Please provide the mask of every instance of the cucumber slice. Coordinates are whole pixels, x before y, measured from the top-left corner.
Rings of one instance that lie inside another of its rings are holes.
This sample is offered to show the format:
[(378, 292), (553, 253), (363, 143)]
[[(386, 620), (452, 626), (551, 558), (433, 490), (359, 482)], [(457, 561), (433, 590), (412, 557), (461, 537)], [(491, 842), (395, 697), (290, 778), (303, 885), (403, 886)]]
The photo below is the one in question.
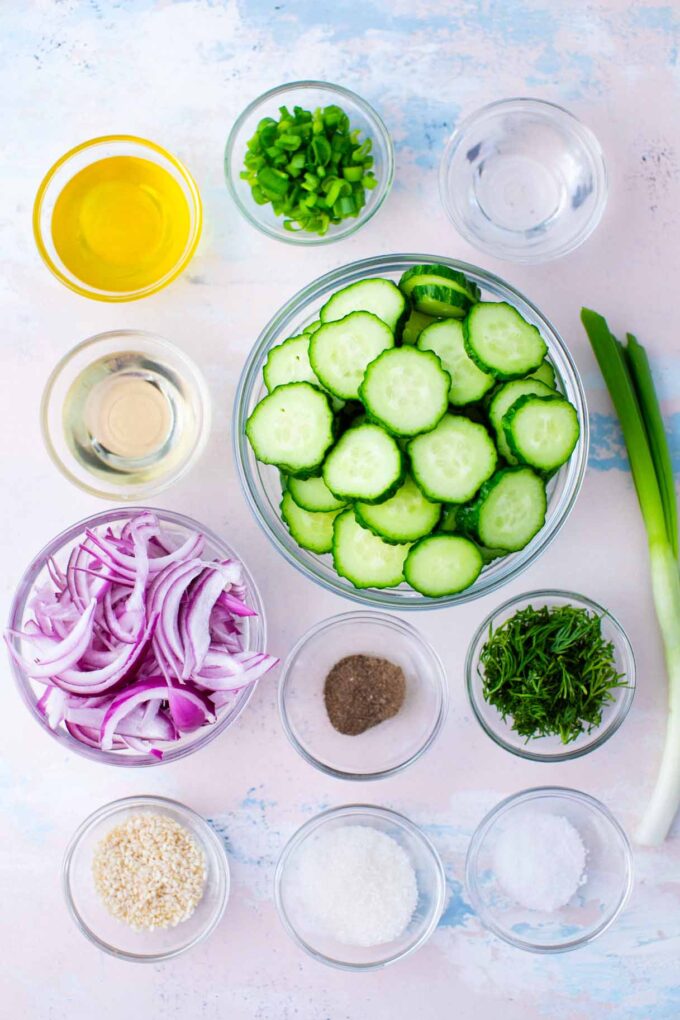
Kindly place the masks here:
[(338, 499), (377, 502), (390, 496), (400, 486), (404, 476), (403, 454), (393, 437), (375, 424), (367, 423), (349, 429), (343, 434), (328, 455), (323, 466), (323, 481)]
[(390, 280), (379, 278), (363, 280), (348, 286), (332, 295), (320, 311), (320, 318), (323, 323), (342, 319), (352, 312), (359, 311), (370, 312), (378, 317), (394, 331), (406, 308), (406, 302), (404, 296), (396, 285)]
[(490, 478), (496, 468), (497, 456), (495, 445), (485, 427), (464, 417), (446, 414), (434, 430), (411, 440), (408, 446), (413, 476), (426, 497), (432, 500), (451, 503), (463, 503), (472, 499), (485, 481)]
[(416, 343), (422, 331), (436, 320), (431, 316), (412, 310), (403, 328), (401, 336), (401, 343), (411, 345)]
[(508, 380), (522, 377), (538, 369), (547, 351), (547, 347), (538, 329), (526, 321), (515, 308), (504, 302), (480, 302), (472, 307), (464, 323), (464, 334), (467, 353), (481, 369), (503, 380)]
[(472, 302), (476, 302), (479, 297), (479, 288), (473, 283), (461, 272), (442, 264), (428, 264), (426, 265), (417, 265), (406, 271), (400, 279), (399, 286), (403, 293), (410, 297), (416, 286), (443, 286), (459, 291)]
[(334, 532), (332, 552), (335, 569), (339, 575), (348, 579), (357, 588), (381, 588), (396, 587), (404, 581), (403, 566), (410, 545), (400, 545), (388, 543), (361, 526), (351, 508), (340, 512), (334, 522)]
[(291, 477), (287, 479), (287, 488), (292, 498), (299, 507), (310, 512), (328, 512), (346, 507), (346, 501), (338, 500), (329, 490), (321, 476), (313, 476), (308, 478), (301, 478)]
[(374, 314), (363, 311), (351, 313), (339, 320), (323, 324), (309, 339), (309, 355), (311, 367), (323, 385), (336, 396), (346, 400), (357, 399), (359, 387), (368, 364), (384, 351), (394, 346), (394, 337), (390, 328)]
[(479, 400), (489, 391), (496, 381), (494, 377), (482, 371), (469, 357), (465, 349), (462, 321), (453, 319), (433, 323), (423, 330), (417, 340), (417, 348), (424, 350), (431, 350), (437, 355), (451, 379), (449, 394), (449, 402), (455, 406), (463, 406)]
[(410, 549), (404, 564), (404, 576), (409, 585), (423, 595), (434, 598), (457, 593), (471, 586), (476, 580), (481, 572), (483, 565), (482, 555), (474, 542), (463, 536), (442, 534), (421, 539)]
[(298, 506), (289, 491), (285, 491), (281, 501), (280, 508), (282, 517), (292, 536), (299, 546), (319, 554), (329, 553), (332, 549), (333, 541), (333, 521), (342, 510), (338, 509), (330, 512), (310, 512)]
[(246, 423), (246, 434), (258, 460), (275, 465), (288, 474), (314, 474), (320, 467), (328, 449), (334, 442), (334, 421), (328, 398), (320, 390), (306, 382), (296, 382), (277, 387), (257, 405)]
[(530, 378), (512, 381), (502, 385), (493, 395), (488, 410), (488, 416), (496, 436), (498, 452), (509, 464), (516, 464), (517, 460), (510, 448), (505, 437), (503, 426), (503, 419), (506, 413), (516, 400), (523, 396), (530, 394), (541, 396), (549, 396), (554, 395), (554, 391), (538, 380)]
[(414, 287), (411, 296), (414, 308), (419, 312), (436, 317), (455, 318), (464, 318), (471, 306), (471, 299), (459, 290), (452, 287), (440, 284), (419, 284)]
[(267, 389), (270, 393), (278, 386), (294, 382), (307, 382), (318, 385), (319, 381), (312, 368), (309, 358), (309, 338), (305, 333), (287, 339), (270, 350), (263, 369), (263, 378)]
[(546, 358), (537, 369), (526, 378), (534, 379), (543, 383), (552, 389), (556, 389), (556, 374), (553, 366)]
[(484, 484), (474, 504), (467, 508), (464, 518), (465, 529), (473, 529), (481, 544), (489, 548), (516, 551), (525, 547), (544, 525), (547, 506), (545, 483), (531, 468), (519, 466), (502, 469)]
[(570, 402), (558, 395), (542, 396), (526, 395), (520, 397), (503, 416), (503, 425), (506, 441), (518, 460), (544, 472), (554, 471), (566, 462), (574, 450), (580, 434), (580, 426), (576, 410)]
[(355, 513), (360, 523), (388, 542), (401, 543), (411, 542), (432, 532), (437, 525), (441, 514), (441, 505), (427, 500), (411, 477), (407, 476), (406, 480), (393, 496), (378, 504), (370, 504), (359, 502), (355, 504)]
[(406, 346), (385, 351), (367, 367), (363, 381), (359, 388), (359, 394), (370, 417), (396, 435), (407, 436), (429, 431), (435, 427), (447, 410), (450, 378), (436, 355), (429, 351), (422, 351), (417, 348)]
[(321, 325), (321, 320), (317, 319), (303, 329), (301, 333), (311, 336)]

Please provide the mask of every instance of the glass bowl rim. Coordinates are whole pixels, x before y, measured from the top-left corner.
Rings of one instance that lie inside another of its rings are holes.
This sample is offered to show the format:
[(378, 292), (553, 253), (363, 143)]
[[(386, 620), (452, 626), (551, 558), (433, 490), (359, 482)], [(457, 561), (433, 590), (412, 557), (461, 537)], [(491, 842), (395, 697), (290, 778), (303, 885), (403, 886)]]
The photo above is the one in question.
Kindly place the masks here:
[[(483, 817), (472, 835), (466, 855), (464, 874), (466, 891), (470, 897), (471, 903), (482, 925), (503, 941), (519, 949), (545, 955), (570, 951), (592, 942), (610, 927), (625, 907), (633, 887), (634, 877), (633, 854), (630, 841), (622, 825), (605, 804), (597, 798), (583, 791), (561, 786), (541, 786), (529, 788), (503, 798)], [(624, 860), (625, 878), (623, 891), (611, 915), (599, 924), (591, 933), (567, 940), (563, 942), (540, 945), (510, 934), (495, 923), (488, 914), (479, 893), (476, 872), (477, 857), (484, 839), (497, 819), (518, 805), (547, 797), (574, 801), (591, 810), (608, 824), (619, 840)]]
[[(384, 613), (368, 610), (357, 610), (334, 615), (319, 622), (305, 631), (291, 648), (282, 664), (279, 675), (277, 699), (282, 727), (290, 743), (303, 759), (323, 773), (338, 779), (354, 781), (377, 781), (400, 773), (416, 762), (432, 747), (440, 733), (448, 712), (449, 702), (449, 691), (446, 671), (440, 655), (429, 641), (410, 623)], [(299, 742), (290, 722), (286, 705), (286, 698), (290, 671), (297, 657), (308, 642), (324, 632), (353, 621), (374, 623), (391, 628), (420, 646), (428, 654), (436, 676), (434, 683), (438, 706), (435, 720), (425, 740), (409, 757), (395, 765), (372, 772), (349, 772), (329, 765), (318, 758)]]
[[(230, 894), (231, 880), (228, 856), (223, 843), (206, 819), (187, 805), (173, 799), (158, 795), (132, 795), (116, 799), (101, 806), (87, 816), (80, 824), (71, 837), (64, 853), (61, 872), (62, 888), (69, 913), (79, 930), (98, 948), (117, 958), (133, 962), (146, 963), (155, 963), (181, 955), (207, 938), (219, 924), (224, 914)], [(99, 822), (135, 806), (156, 806), (160, 809), (171, 809), (180, 815), (190, 819), (201, 835), (202, 839), (214, 852), (220, 887), (220, 893), (214, 912), (206, 926), (186, 944), (170, 951), (151, 954), (139, 954), (121, 950), (99, 937), (86, 923), (77, 909), (72, 891), (72, 867), (74, 856), (82, 840)]]
[[(151, 331), (131, 328), (109, 330), (91, 335), (78, 343), (67, 351), (52, 368), (43, 389), (40, 404), (40, 424), (43, 441), (51, 460), (65, 478), (79, 489), (99, 498), (124, 503), (154, 497), (184, 477), (195, 464), (203, 452), (210, 433), (212, 407), (209, 389), (203, 373), (191, 356), (176, 344), (160, 334)], [(95, 484), (89, 485), (74, 474), (64, 462), (56, 450), (48, 424), (50, 403), (54, 395), (54, 388), (75, 357), (89, 348), (93, 349), (116, 337), (120, 337), (123, 351), (126, 338), (140, 338), (142, 343), (154, 345), (161, 351), (180, 361), (187, 373), (183, 380), (189, 383), (196, 396), (201, 412), (200, 428), (195, 444), (185, 460), (175, 471), (155, 482), (147, 483), (147, 487), (137, 488), (130, 496), (123, 491), (105, 491)]]
[[(636, 688), (636, 665), (633, 647), (624, 628), (614, 614), (599, 603), (582, 594), (562, 589), (537, 589), (513, 596), (492, 610), (478, 626), (468, 646), (465, 662), (466, 689), (469, 703), (480, 726), (496, 745), (522, 759), (538, 762), (563, 762), (580, 758), (602, 746), (620, 727), (628, 715), (634, 699)], [(483, 639), (491, 623), (500, 615), (515, 606), (519, 607), (524, 603), (544, 599), (562, 599), (580, 606), (608, 619), (614, 630), (613, 640), (615, 647), (630, 664), (627, 686), (618, 688), (619, 694), (616, 699), (616, 709), (608, 724), (599, 729), (591, 742), (568, 749), (570, 745), (565, 745), (565, 750), (554, 753), (544, 753), (530, 750), (530, 743), (519, 747), (513, 746), (488, 724), (478, 708), (478, 698), (473, 694), (476, 678), (473, 674), (473, 663)]]
[[(374, 107), (351, 89), (335, 83), (313, 79), (304, 79), (288, 82), (269, 89), (252, 100), (239, 115), (232, 125), (226, 141), (223, 160), (225, 179), (229, 194), (240, 212), (251, 225), (269, 237), (287, 244), (310, 247), (321, 246), (350, 236), (371, 219), (383, 205), (391, 190), (395, 173), (395, 155), (393, 141), (383, 119)], [(385, 146), (386, 154), (386, 163), (383, 181), (378, 182), (376, 200), (370, 207), (365, 206), (356, 218), (348, 219), (346, 227), (321, 237), (280, 230), (261, 221), (242, 199), (232, 179), (233, 163), (233, 153), (239, 133), (248, 119), (258, 108), (275, 97), (284, 95), (294, 89), (312, 89), (323, 90), (347, 99), (357, 105)]]
[[(366, 803), (350, 803), (326, 809), (308, 819), (294, 831), (285, 844), (278, 857), (274, 878), (274, 898), (280, 921), (291, 939), (313, 959), (339, 970), (361, 972), (381, 970), (412, 954), (428, 941), (436, 929), (445, 905), (447, 892), (445, 869), (440, 855), (433, 842), (423, 829), (403, 814), (392, 809)], [(299, 848), (308, 836), (331, 820), (355, 814), (369, 819), (377, 817), (392, 823), (396, 827), (406, 830), (422, 847), (431, 864), (436, 886), (430, 920), (417, 940), (402, 950), (383, 960), (364, 964), (341, 961), (321, 953), (303, 939), (291, 922), (285, 908), (281, 891), (281, 885), (285, 869), (293, 852)]]
[[(56, 160), (43, 176), (33, 203), (32, 220), (34, 239), (42, 260), (53, 275), (66, 287), (84, 297), (109, 303), (116, 303), (141, 299), (159, 291), (172, 282), (183, 272), (193, 257), (201, 237), (203, 222), (203, 209), (199, 189), (193, 176), (183, 162), (163, 147), (145, 137), (128, 134), (107, 134), (88, 139), (71, 148)], [(195, 220), (187, 247), (179, 261), (164, 277), (152, 284), (134, 291), (124, 292), (99, 290), (84, 283), (77, 283), (64, 273), (48, 252), (44, 241), (41, 220), (43, 205), (49, 189), (58, 171), (72, 159), (81, 153), (100, 145), (126, 143), (149, 149), (169, 162), (181, 177), (188, 190)]]

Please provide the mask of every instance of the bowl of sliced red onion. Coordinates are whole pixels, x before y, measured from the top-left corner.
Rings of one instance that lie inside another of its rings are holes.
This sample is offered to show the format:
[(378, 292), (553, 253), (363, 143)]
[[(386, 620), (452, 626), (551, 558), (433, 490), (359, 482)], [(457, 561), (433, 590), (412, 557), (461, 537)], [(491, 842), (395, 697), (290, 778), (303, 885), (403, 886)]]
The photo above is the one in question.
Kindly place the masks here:
[(89, 758), (122, 766), (145, 766), (175, 760), (198, 750), (234, 723), (249, 702), (258, 680), (279, 661), (265, 652), (266, 628), (260, 595), (248, 568), (222, 539), (192, 519), (173, 512), (140, 508), (106, 511), (78, 523), (53, 539), (30, 563), (14, 596), (6, 638), (13, 672), (23, 700), (40, 725), (63, 745)]

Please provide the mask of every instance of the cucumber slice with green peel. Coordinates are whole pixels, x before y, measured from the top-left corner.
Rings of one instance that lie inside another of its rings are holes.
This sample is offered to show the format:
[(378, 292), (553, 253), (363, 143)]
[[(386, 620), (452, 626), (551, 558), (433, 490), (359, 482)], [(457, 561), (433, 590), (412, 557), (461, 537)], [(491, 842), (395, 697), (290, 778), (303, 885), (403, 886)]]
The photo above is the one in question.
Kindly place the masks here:
[(464, 322), (464, 335), (466, 351), (479, 368), (501, 380), (509, 380), (522, 377), (538, 369), (547, 351), (547, 347), (537, 327), (527, 322), (514, 307), (504, 302), (479, 302), (472, 307)]
[(409, 436), (429, 431), (435, 427), (447, 410), (450, 378), (436, 355), (429, 351), (422, 351), (414, 347), (406, 346), (385, 351), (369, 364), (359, 389), (359, 394), (370, 417), (394, 434), (402, 436)]
[(322, 471), (324, 483), (338, 499), (378, 502), (391, 496), (402, 483), (404, 475), (404, 462), (402, 452), (394, 438), (376, 424), (366, 423), (349, 429), (342, 435), (325, 460)]
[(302, 332), (310, 337), (321, 325), (321, 319), (315, 320), (303, 329)]
[(345, 500), (338, 500), (328, 488), (320, 475), (306, 478), (300, 478), (292, 477), (288, 478), (286, 484), (288, 492), (299, 507), (310, 512), (328, 512), (340, 509), (347, 505)]
[(394, 346), (394, 336), (391, 329), (376, 315), (363, 311), (349, 313), (342, 319), (322, 324), (309, 340), (309, 356), (311, 368), (325, 388), (338, 397), (347, 400), (356, 399), (367, 366), (384, 351)]
[(429, 534), (436, 528), (441, 514), (441, 505), (427, 500), (411, 477), (407, 476), (402, 486), (388, 499), (378, 504), (356, 503), (354, 508), (357, 518), (362, 525), (388, 542), (397, 543), (411, 542)]
[(263, 368), (263, 377), (267, 390), (271, 392), (278, 386), (294, 382), (307, 382), (318, 385), (319, 381), (312, 368), (309, 358), (309, 338), (305, 333), (285, 340), (270, 350)]
[(401, 343), (412, 345), (416, 343), (420, 335), (424, 329), (437, 320), (433, 317), (411, 309), (409, 316), (404, 325), (401, 335)]
[(492, 387), (496, 381), (494, 377), (482, 371), (469, 357), (465, 349), (462, 321), (454, 319), (434, 322), (420, 333), (417, 342), (417, 347), (422, 350), (431, 350), (437, 355), (451, 379), (449, 394), (449, 402), (455, 406), (463, 406), (480, 400)]
[(334, 443), (334, 418), (327, 396), (314, 386), (306, 382), (296, 382), (277, 387), (256, 406), (246, 422), (246, 433), (256, 457), (261, 462), (275, 465), (288, 474), (314, 474), (319, 470), (328, 449)]
[(512, 381), (500, 386), (492, 396), (488, 409), (488, 416), (496, 436), (498, 452), (509, 464), (516, 464), (517, 460), (509, 446), (506, 439), (503, 426), (503, 418), (512, 405), (521, 397), (531, 394), (539, 396), (549, 396), (554, 395), (554, 391), (544, 383), (530, 377), (525, 379)]
[(472, 306), (470, 298), (459, 290), (440, 284), (415, 285), (411, 295), (414, 310), (434, 317), (455, 318), (464, 318)]
[(530, 379), (534, 379), (543, 383), (552, 389), (556, 389), (556, 375), (553, 365), (545, 358), (539, 367), (526, 378)]
[(322, 323), (339, 320), (353, 312), (360, 311), (370, 312), (382, 320), (394, 331), (406, 310), (406, 301), (404, 296), (396, 285), (390, 280), (379, 278), (373, 278), (354, 283), (333, 294), (319, 312)]
[(565, 463), (572, 454), (580, 435), (580, 427), (577, 411), (570, 402), (558, 395), (543, 396), (525, 395), (514, 402), (502, 419), (505, 438), (510, 448), (519, 461), (544, 472), (552, 472)]
[(476, 302), (479, 298), (479, 288), (473, 283), (460, 271), (443, 264), (428, 264), (426, 265), (417, 265), (406, 271), (399, 280), (399, 287), (407, 296), (411, 296), (416, 286), (443, 286), (459, 291), (472, 302)]
[(335, 569), (339, 575), (348, 579), (357, 588), (385, 588), (398, 586), (404, 580), (403, 565), (410, 546), (393, 544), (386, 542), (361, 525), (356, 518), (354, 511), (350, 508), (339, 513), (334, 522), (334, 531), (332, 552)]
[(438, 527), (438, 531), (446, 533), (453, 533), (459, 531), (458, 522), (458, 515), (461, 509), (460, 505), (454, 504), (449, 504), (444, 506), (441, 518)]
[(484, 565), (482, 555), (474, 542), (463, 536), (448, 534), (441, 534), (421, 539), (410, 550), (404, 563), (404, 576), (409, 585), (423, 595), (434, 598), (457, 593), (470, 587), (477, 579)]
[(286, 491), (281, 501), (280, 508), (282, 517), (292, 536), (299, 546), (318, 554), (331, 553), (333, 542), (333, 523), (338, 514), (342, 512), (340, 508), (330, 512), (311, 512), (300, 507), (293, 498), (290, 491)]
[[(465, 524), (465, 518), (468, 508), (464, 506), (458, 506), (454, 504), (445, 507), (437, 532), (465, 534), (469, 538)], [(490, 563), (494, 560), (508, 555), (507, 550), (488, 548), (480, 544), (476, 539), (471, 538), (479, 550), (485, 565)]]
[(501, 469), (483, 485), (477, 498), (459, 517), (459, 522), (465, 529), (473, 532), (481, 544), (490, 549), (501, 549), (511, 552), (524, 548), (544, 525), (547, 506), (545, 483), (530, 467), (519, 466)]
[(428, 499), (449, 503), (465, 503), (472, 499), (486, 480), (494, 473), (497, 463), (496, 447), (485, 427), (464, 417), (446, 414), (434, 430), (411, 440), (407, 447), (414, 479)]

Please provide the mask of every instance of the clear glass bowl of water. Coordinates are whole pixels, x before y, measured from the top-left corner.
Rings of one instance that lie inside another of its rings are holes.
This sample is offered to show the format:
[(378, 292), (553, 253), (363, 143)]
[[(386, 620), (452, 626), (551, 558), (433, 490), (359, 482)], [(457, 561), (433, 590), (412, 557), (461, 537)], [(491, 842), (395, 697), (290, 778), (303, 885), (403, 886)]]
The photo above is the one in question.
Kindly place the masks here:
[(583, 243), (600, 221), (607, 199), (607, 176), (602, 150), (592, 131), (565, 109), (548, 102), (527, 98), (516, 98), (490, 103), (464, 120), (451, 136), (441, 160), (439, 182), (442, 202), (457, 231), (476, 248), (498, 258), (527, 263), (546, 261), (565, 255)]

